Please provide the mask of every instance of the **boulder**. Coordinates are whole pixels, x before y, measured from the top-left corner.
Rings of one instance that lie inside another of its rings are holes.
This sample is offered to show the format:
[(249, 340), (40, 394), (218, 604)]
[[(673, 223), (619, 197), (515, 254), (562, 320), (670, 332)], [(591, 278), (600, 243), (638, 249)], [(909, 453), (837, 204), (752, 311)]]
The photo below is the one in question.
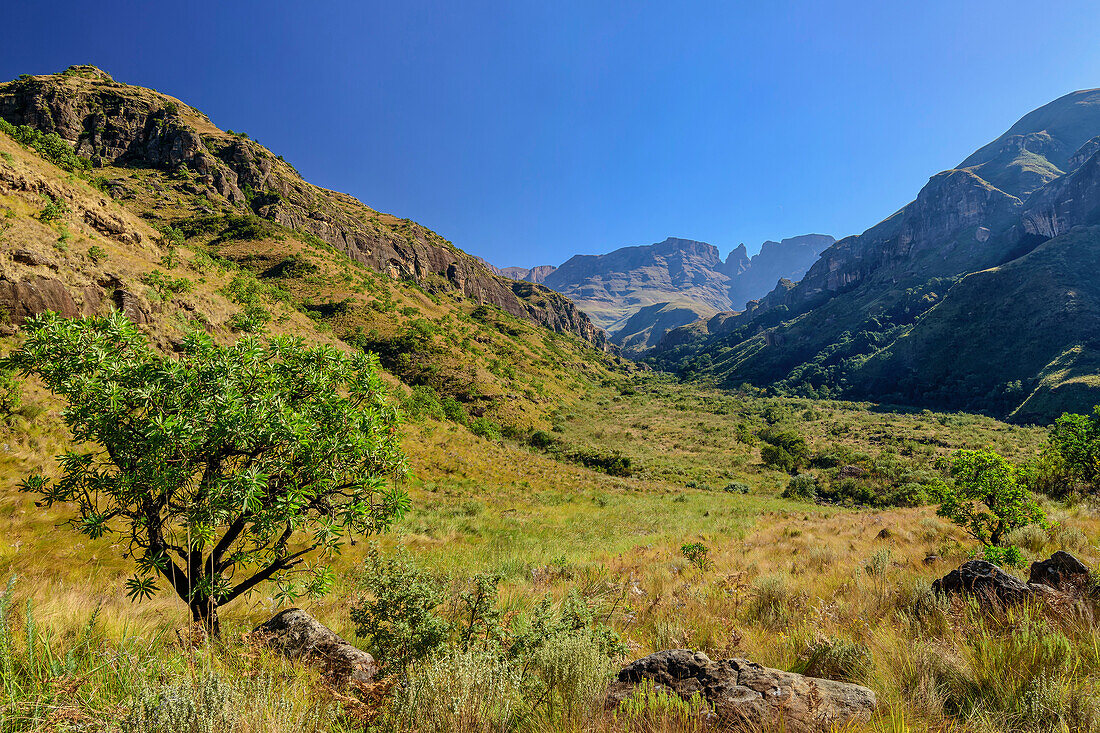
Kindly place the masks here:
[(291, 608), (281, 612), (265, 623), (254, 629), (253, 636), (293, 660), (306, 660), (319, 665), (332, 683), (342, 686), (349, 682), (370, 683), (380, 669), (370, 654), (357, 648), (339, 636), (301, 609)]
[(727, 727), (743, 724), (755, 727), (781, 724), (788, 733), (808, 733), (831, 730), (834, 726), (869, 720), (876, 706), (875, 694), (870, 689), (854, 684), (815, 678), (769, 668), (741, 659), (713, 661), (703, 653), (682, 649), (657, 652), (627, 665), (609, 688), (607, 704), (612, 707), (631, 697), (639, 684), (649, 679), (657, 688), (689, 700), (696, 693), (705, 701), (719, 725)]
[(1053, 600), (1064, 596), (1045, 584), (1026, 583), (1007, 573), (997, 566), (985, 560), (970, 560), (932, 584), (932, 591), (946, 595), (974, 595), (984, 602), (1010, 605), (1035, 599)]
[(1057, 589), (1063, 589), (1067, 588), (1082, 589), (1087, 588), (1090, 577), (1089, 568), (1070, 553), (1063, 551), (1057, 551), (1049, 559), (1032, 563), (1030, 567), (1029, 580), (1031, 584), (1041, 584)]

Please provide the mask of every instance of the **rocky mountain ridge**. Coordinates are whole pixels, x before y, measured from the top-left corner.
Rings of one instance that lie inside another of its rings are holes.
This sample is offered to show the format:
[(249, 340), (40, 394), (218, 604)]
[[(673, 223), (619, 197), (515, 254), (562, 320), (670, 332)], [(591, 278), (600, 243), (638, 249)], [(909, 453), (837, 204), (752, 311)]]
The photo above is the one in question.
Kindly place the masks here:
[(505, 268), (499, 271), (507, 277), (541, 283), (570, 297), (592, 320), (612, 333), (612, 340), (629, 355), (638, 356), (654, 346), (665, 331), (717, 312), (743, 306), (747, 301), (765, 294), (782, 278), (800, 278), (820, 252), (834, 242), (828, 235), (805, 235), (776, 242), (768, 240), (756, 255), (749, 257), (744, 243), (733, 249), (723, 262), (717, 247), (708, 243), (672, 237), (656, 244), (621, 248), (605, 254), (573, 256), (559, 267)]
[(115, 82), (108, 74), (94, 67), (81, 66), (56, 75), (28, 76), (0, 85), (0, 117), (13, 125), (26, 125), (42, 132), (58, 134), (94, 166), (152, 167), (172, 171), (188, 179), (189, 192), (213, 201), (193, 215), (215, 215), (225, 210), (258, 217), (314, 237), (350, 257), (394, 278), (411, 280), (430, 290), (446, 292), (498, 307), (511, 314), (561, 333), (571, 333), (600, 348), (608, 348), (606, 335), (561, 294), (532, 284), (520, 284), (496, 274), (476, 259), (417, 223), (377, 212), (347, 194), (326, 190), (303, 181), (294, 168), (246, 135), (217, 129), (204, 114), (176, 99), (154, 91)]
[[(1055, 264), (1067, 254), (1061, 243), (1039, 246), (1100, 221), (1100, 89), (1069, 94), (1025, 116), (1003, 135), (974, 153), (956, 168), (933, 175), (912, 203), (860, 235), (844, 238), (827, 249), (798, 283), (784, 283), (741, 313), (728, 312), (670, 331), (656, 350), (657, 364), (710, 375), (728, 383), (772, 384), (797, 393), (857, 396), (1011, 414), (1027, 403), (1019, 419), (1045, 419), (1067, 401), (1053, 394), (1067, 385), (1087, 383), (1092, 340), (1078, 327), (1086, 321), (1049, 320), (1045, 315), (1073, 291), (1079, 303), (1091, 303), (1094, 288), (1084, 265), (1075, 273)], [(909, 339), (950, 314), (954, 320), (936, 327), (937, 333), (970, 333), (979, 323), (985, 353), (997, 352), (995, 339), (1012, 336), (1029, 341), (1028, 360), (983, 364), (979, 352), (964, 350), (971, 358), (961, 361), (942, 353), (929, 338)], [(1002, 285), (1039, 309), (1034, 319), (1056, 329), (1053, 341), (1004, 321), (974, 297), (989, 290), (969, 287), (976, 277), (993, 267)], [(1054, 369), (1066, 350), (1081, 349), (1086, 355), (1069, 371)], [(1074, 236), (1074, 247), (1090, 251), (1093, 235), (1086, 231)], [(1100, 401), (1100, 395), (1074, 386), (1075, 399)], [(1045, 280), (1038, 274), (1056, 272), (1059, 277)], [(866, 377), (873, 366), (876, 379)]]

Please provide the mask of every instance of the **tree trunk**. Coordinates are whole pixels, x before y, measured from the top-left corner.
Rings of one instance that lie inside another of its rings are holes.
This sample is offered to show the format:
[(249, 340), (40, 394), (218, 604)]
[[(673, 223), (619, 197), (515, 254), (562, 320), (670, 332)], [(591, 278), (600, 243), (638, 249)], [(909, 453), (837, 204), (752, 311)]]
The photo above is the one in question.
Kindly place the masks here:
[(194, 623), (201, 624), (204, 630), (211, 638), (220, 638), (220, 623), (217, 612), (217, 607), (216, 602), (212, 599), (199, 599), (191, 605), (191, 610)]

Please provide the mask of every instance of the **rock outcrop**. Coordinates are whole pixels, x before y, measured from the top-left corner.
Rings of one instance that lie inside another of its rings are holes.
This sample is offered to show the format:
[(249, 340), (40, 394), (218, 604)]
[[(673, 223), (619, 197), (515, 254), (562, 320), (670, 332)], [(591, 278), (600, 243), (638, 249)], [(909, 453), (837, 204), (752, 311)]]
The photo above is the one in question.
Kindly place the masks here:
[[(1059, 590), (1065, 586), (1050, 584), (1050, 580), (1067, 578), (1079, 562), (1067, 553), (1058, 553), (1054, 558), (1032, 566), (1032, 581), (1026, 583), (1007, 573), (997, 566), (985, 560), (970, 560), (932, 584), (933, 592), (948, 596), (957, 595), (970, 595), (978, 598), (980, 602), (1010, 605), (1036, 600), (1053, 601), (1066, 601), (1070, 599)], [(1043, 580), (1035, 581), (1036, 576)]]
[(1089, 568), (1071, 554), (1062, 550), (1055, 552), (1049, 559), (1032, 563), (1029, 570), (1029, 583), (1034, 584), (1042, 584), (1052, 588), (1078, 591), (1087, 590), (1091, 579)]
[(265, 623), (255, 628), (252, 636), (290, 659), (307, 661), (319, 666), (327, 678), (335, 684), (342, 685), (348, 682), (370, 683), (380, 669), (370, 654), (355, 647), (340, 637), (303, 610), (292, 608), (281, 612)]
[(742, 659), (713, 661), (703, 653), (678, 649), (658, 652), (638, 660), (623, 668), (609, 689), (608, 704), (614, 706), (629, 698), (640, 683), (649, 680), (656, 687), (688, 699), (697, 694), (705, 701), (723, 730), (742, 725), (759, 727), (781, 725), (790, 733), (807, 733), (832, 730), (835, 726), (868, 720), (876, 707), (876, 696), (870, 689), (854, 684), (814, 678), (764, 667)]
[[(427, 291), (448, 291), (483, 304), (492, 304), (513, 315), (559, 332), (574, 334), (597, 348), (608, 348), (607, 336), (567, 299), (537, 285), (523, 289), (431, 231), (411, 221), (376, 212), (350, 196), (316, 187), (304, 181), (293, 167), (245, 135), (219, 130), (201, 113), (178, 100), (151, 90), (118, 83), (94, 67), (73, 67), (64, 74), (28, 77), (0, 85), (0, 117), (15, 125), (27, 125), (70, 141), (78, 153), (96, 164), (167, 169), (189, 179), (193, 192), (221, 200), (242, 214), (253, 214), (319, 240), (390, 277), (413, 280)], [(115, 225), (100, 212), (92, 212), (90, 222), (108, 232)]]

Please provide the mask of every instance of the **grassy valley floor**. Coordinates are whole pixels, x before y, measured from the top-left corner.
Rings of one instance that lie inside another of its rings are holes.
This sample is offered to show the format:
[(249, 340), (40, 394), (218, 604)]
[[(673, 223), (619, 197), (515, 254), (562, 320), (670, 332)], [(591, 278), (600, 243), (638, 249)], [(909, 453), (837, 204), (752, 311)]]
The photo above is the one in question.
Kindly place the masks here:
[[(552, 441), (630, 457), (631, 476), (610, 476), (514, 441), (485, 440), (454, 423), (425, 418), (407, 423), (402, 442), (410, 458), (412, 509), (380, 543), (386, 550), (402, 544), (422, 567), (449, 574), (456, 585), (477, 573), (498, 574), (505, 621), (526, 617), (544, 596), (560, 599), (576, 588), (625, 640), (631, 659), (662, 648), (693, 648), (717, 658), (741, 656), (768, 666), (859, 681), (877, 692), (881, 710), (866, 730), (1059, 730), (1060, 720), (1084, 721), (1082, 731), (1096, 724), (1094, 677), (1100, 670), (1100, 633), (1079, 618), (1052, 619), (1035, 608), (995, 618), (963, 603), (943, 604), (927, 593), (930, 582), (965, 560), (973, 545), (929, 507), (874, 509), (824, 505), (779, 498), (790, 476), (763, 466), (752, 433), (773, 424), (798, 429), (818, 455), (833, 452), (867, 467), (867, 481), (896, 482), (926, 475), (955, 448), (989, 446), (1018, 461), (1037, 455), (1046, 432), (967, 415), (895, 412), (867, 404), (755, 398), (708, 391), (643, 374), (582, 393), (552, 414)], [(74, 722), (108, 730), (136, 708), (136, 690), (168, 680), (199, 678), (211, 668), (231, 679), (265, 678), (270, 688), (243, 730), (357, 729), (379, 706), (333, 697), (309, 669), (283, 662), (241, 640), (241, 634), (273, 614), (279, 604), (264, 591), (223, 610), (227, 648), (185, 652), (186, 609), (164, 596), (138, 605), (126, 601), (123, 584), (130, 568), (118, 545), (90, 543), (63, 525), (67, 508), (41, 509), (16, 489), (17, 479), (63, 448), (56, 410), (30, 411), (1, 439), (0, 572), (15, 579), (8, 614), (16, 665), (28, 667), (26, 608), (60, 666), (39, 673), (42, 690), (24, 695), (9, 689), (4, 730), (63, 728)], [(1067, 548), (1094, 566), (1099, 560), (1100, 519), (1093, 504), (1047, 505), (1054, 529), (1021, 532), (1015, 539), (1033, 559)], [(300, 604), (341, 634), (354, 639), (349, 610), (359, 592), (356, 579), (369, 543), (360, 539), (335, 559), (340, 578), (333, 594)], [(614, 719), (595, 706), (575, 725), (558, 718), (524, 723), (530, 729), (689, 730), (699, 719), (674, 715), (660, 723)], [(681, 548), (697, 543), (706, 549), (704, 562), (690, 562)], [(62, 663), (67, 651), (75, 661), (71, 672)], [(281, 694), (292, 710), (276, 711)]]

